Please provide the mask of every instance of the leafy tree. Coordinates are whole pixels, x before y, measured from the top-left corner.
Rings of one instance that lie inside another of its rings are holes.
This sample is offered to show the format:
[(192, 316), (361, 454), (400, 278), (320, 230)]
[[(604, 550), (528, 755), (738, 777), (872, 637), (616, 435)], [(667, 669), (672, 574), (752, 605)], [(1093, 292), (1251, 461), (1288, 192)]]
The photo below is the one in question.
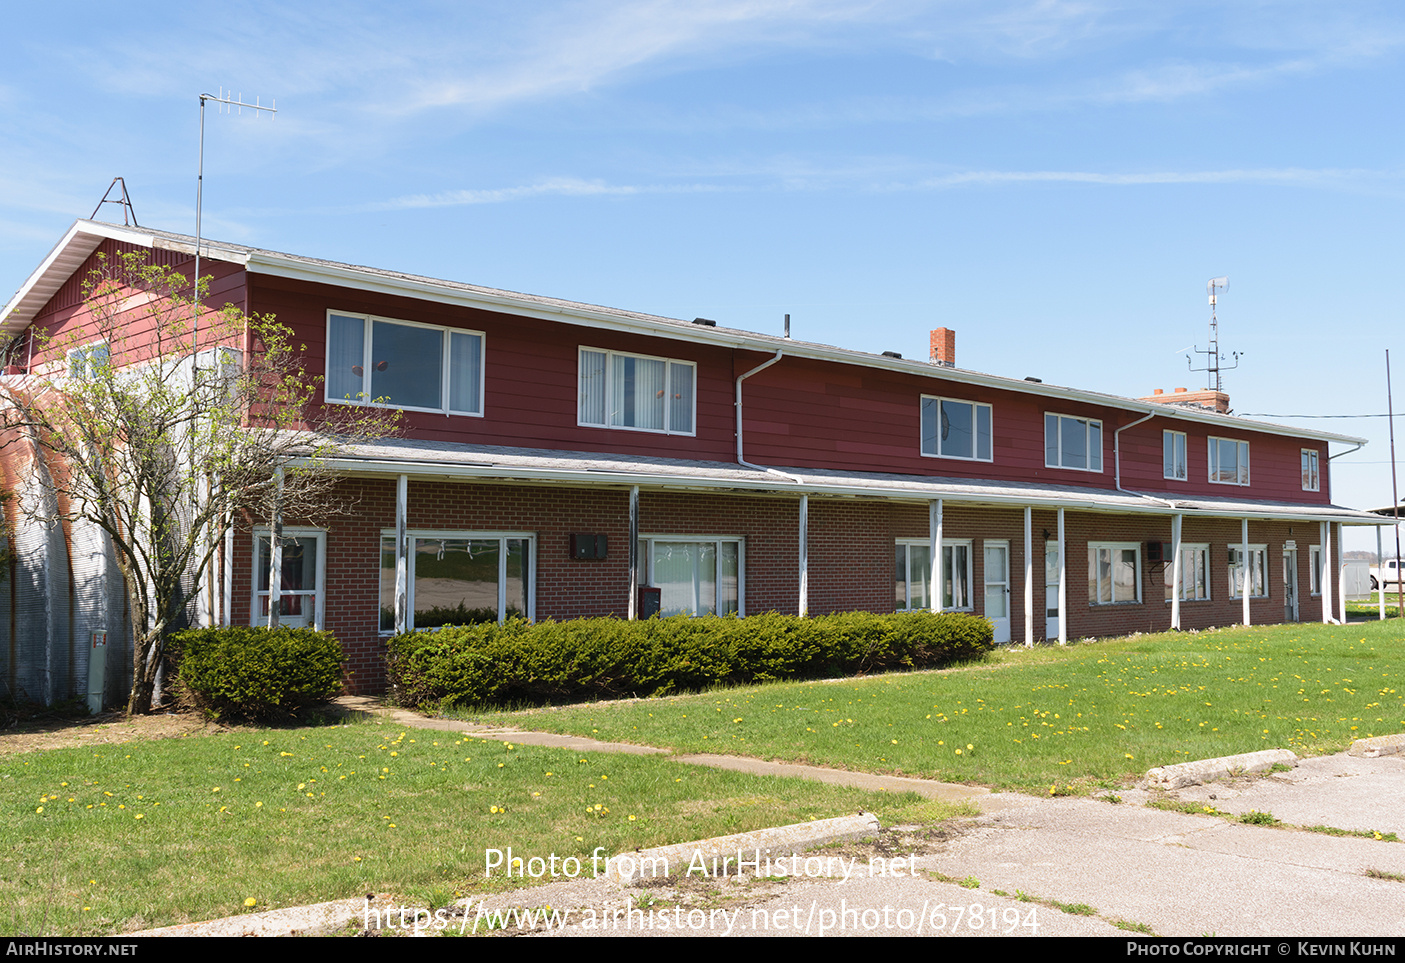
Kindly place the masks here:
[(135, 672), (127, 712), (149, 713), (168, 634), (186, 626), (199, 585), (209, 574), (218, 547), (237, 519), (278, 519), (286, 515), (312, 520), (348, 509), (338, 501), (326, 460), (341, 445), (383, 436), (397, 429), (397, 414), (378, 408), (321, 405), (314, 399), (320, 379), (308, 376), (290, 330), (270, 316), (250, 316), (231, 306), (198, 314), (198, 351), (192, 352), (197, 302), (187, 277), (174, 268), (150, 263), (140, 252), (100, 257), (85, 286), (85, 311), (68, 333), (33, 332), (37, 373), (9, 391), (9, 422), (53, 455), (48, 479), (62, 517), (87, 519), (108, 534), (130, 599)]

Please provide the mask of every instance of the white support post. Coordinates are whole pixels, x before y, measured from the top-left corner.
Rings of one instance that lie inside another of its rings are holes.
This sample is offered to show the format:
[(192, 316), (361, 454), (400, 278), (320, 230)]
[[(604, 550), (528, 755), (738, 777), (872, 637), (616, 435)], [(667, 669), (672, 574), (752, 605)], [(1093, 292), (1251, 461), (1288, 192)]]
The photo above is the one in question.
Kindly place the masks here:
[(276, 470), (275, 478), (276, 490), (272, 522), (269, 541), (270, 563), (267, 627), (272, 630), (279, 627), (281, 613), (281, 580), (282, 558), (281, 546), (282, 528), (282, 509), (281, 500), (284, 476), (282, 467)]
[[(1337, 566), (1338, 581), (1336, 587), (1336, 595), (1338, 606), (1340, 623), (1344, 625), (1347, 621), (1347, 613), (1345, 593), (1346, 585), (1344, 551), (1338, 552), (1342, 559)], [(1336, 523), (1336, 540), (1339, 547), (1344, 545), (1342, 523)]]
[(1252, 566), (1249, 554), (1248, 533), (1248, 519), (1244, 517), (1241, 521), (1241, 569), (1243, 574), (1242, 597), (1242, 624), (1248, 627), (1251, 623), (1250, 606), (1250, 598), (1252, 590)]
[(1321, 548), (1321, 571), (1320, 575), (1321, 605), (1321, 619), (1324, 624), (1332, 622), (1332, 561), (1330, 536), (1331, 532), (1330, 523), (1322, 522), (1319, 526), (1319, 536)]
[(395, 557), (396, 573), (394, 607), (395, 611), (394, 620), (395, 633), (407, 632), (409, 618), (408, 603), (408, 559), (409, 555), (408, 534), (408, 475), (401, 474), (397, 478), (395, 532)]
[(222, 574), (223, 588), (222, 625), (228, 628), (232, 623), (233, 585), (234, 553), (234, 534), (233, 525), (229, 525), (225, 533), (223, 554), (223, 570)]
[(1381, 526), (1376, 526), (1377, 538), (1377, 572), (1379, 576), (1378, 582), (1379, 604), (1379, 620), (1385, 620), (1385, 599), (1384, 566), (1382, 535)]
[(1058, 526), (1059, 579), (1058, 596), (1059, 622), (1059, 645), (1066, 645), (1068, 636), (1067, 599), (1067, 566), (1065, 534), (1065, 512), (1064, 508), (1058, 508)]
[(1034, 634), (1033, 581), (1034, 577), (1032, 532), (1032, 508), (1027, 505), (1024, 511), (1024, 640), (1026, 647), (1033, 646)]
[(1183, 592), (1182, 547), (1183, 514), (1176, 514), (1173, 518), (1172, 529), (1173, 551), (1173, 589), (1171, 603), (1171, 629), (1179, 631), (1181, 627), (1180, 614), (1180, 603)]
[(931, 611), (936, 612), (942, 611), (943, 563), (942, 541), (943, 533), (943, 503), (941, 498), (929, 502), (929, 515), (930, 577), (929, 596)]
[(640, 560), (638, 556), (639, 528), (639, 486), (630, 487), (629, 504), (629, 544), (628, 548), (629, 570), (629, 589), (627, 609), (628, 619), (632, 621), (638, 619), (639, 581), (638, 577)]
[(808, 616), (808, 546), (807, 542), (808, 522), (808, 495), (802, 493), (799, 504), (798, 535), (798, 557), (799, 575), (798, 598), (798, 613), (801, 618)]

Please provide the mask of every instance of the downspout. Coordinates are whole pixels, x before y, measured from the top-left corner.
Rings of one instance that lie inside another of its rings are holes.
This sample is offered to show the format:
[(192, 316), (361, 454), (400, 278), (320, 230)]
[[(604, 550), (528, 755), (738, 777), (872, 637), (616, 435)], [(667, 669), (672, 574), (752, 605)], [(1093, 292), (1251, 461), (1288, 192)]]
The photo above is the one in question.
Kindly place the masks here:
[(804, 484), (803, 479), (797, 476), (748, 462), (744, 459), (742, 384), (744, 380), (778, 362), (783, 357), (783, 349), (778, 349), (774, 357), (737, 377), (735, 385), (736, 433), (736, 460), (739, 465), (779, 476), (798, 484)]

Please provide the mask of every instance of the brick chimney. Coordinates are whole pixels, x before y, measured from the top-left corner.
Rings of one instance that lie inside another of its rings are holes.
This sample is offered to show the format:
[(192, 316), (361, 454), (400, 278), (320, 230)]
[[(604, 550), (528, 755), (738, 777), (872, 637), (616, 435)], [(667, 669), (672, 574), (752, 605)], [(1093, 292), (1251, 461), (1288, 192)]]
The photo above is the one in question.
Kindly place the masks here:
[(1210, 409), (1226, 415), (1230, 410), (1228, 394), (1210, 389), (1191, 391), (1183, 387), (1177, 387), (1169, 395), (1162, 389), (1155, 389), (1152, 396), (1139, 398), (1140, 401), (1161, 404), (1190, 406)]
[(944, 327), (930, 331), (930, 354), (929, 361), (934, 364), (945, 367), (955, 367), (955, 331)]

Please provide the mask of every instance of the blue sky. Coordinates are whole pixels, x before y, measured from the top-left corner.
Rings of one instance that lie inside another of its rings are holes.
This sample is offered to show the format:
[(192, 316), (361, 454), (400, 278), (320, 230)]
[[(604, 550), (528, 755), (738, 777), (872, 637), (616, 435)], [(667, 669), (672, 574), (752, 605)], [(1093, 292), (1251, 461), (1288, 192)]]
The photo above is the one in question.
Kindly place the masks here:
[[(46, 4), (10, 11), (0, 89), (0, 297), (9, 298), (76, 217), (88, 217), (114, 175), (124, 176), (141, 224), (193, 234), (199, 93), (225, 90), (278, 105), (276, 120), (206, 110), (204, 234), (260, 247), (775, 333), (789, 312), (796, 338), (924, 358), (929, 328), (954, 327), (961, 367), (1128, 395), (1206, 383), (1184, 356), (1207, 343), (1206, 280), (1230, 276), (1219, 310), (1222, 347), (1245, 355), (1224, 380), (1237, 412), (1370, 438), (1368, 447), (1333, 462), (1335, 501), (1361, 508), (1390, 502), (1389, 450), (1385, 417), (1288, 419), (1285, 415), (1384, 415), (1386, 347), (1393, 351), (1397, 408), (1405, 408), (1405, 274), (1399, 268), (1405, 195), (1401, 94), (1405, 89), (1405, 9), (1392, 3), (828, 0), (614, 0), (599, 2)], [(1347, 545), (1375, 548), (1363, 532)]]

